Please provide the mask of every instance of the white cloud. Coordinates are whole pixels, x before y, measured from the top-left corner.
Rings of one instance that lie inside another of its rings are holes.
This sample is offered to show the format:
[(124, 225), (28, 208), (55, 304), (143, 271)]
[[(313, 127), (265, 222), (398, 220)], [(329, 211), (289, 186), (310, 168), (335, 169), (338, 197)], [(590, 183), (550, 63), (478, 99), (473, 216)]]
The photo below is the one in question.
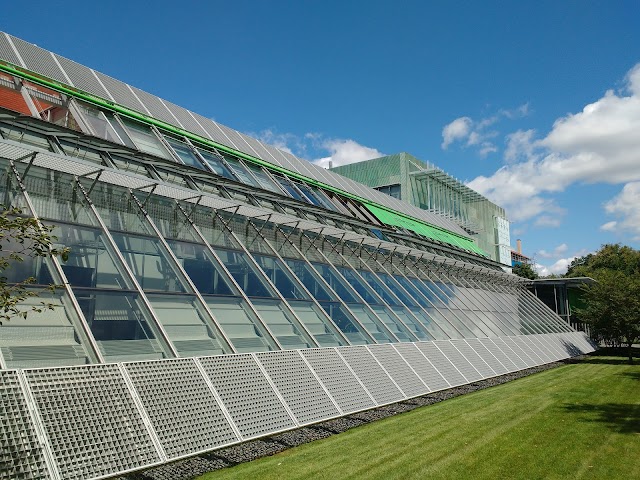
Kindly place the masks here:
[(577, 257), (573, 256), (566, 258), (561, 258), (551, 265), (547, 266), (539, 264), (535, 264), (534, 267), (537, 272), (539, 276), (548, 276), (552, 274), (559, 275), (565, 274), (570, 263)]
[(322, 147), (330, 152), (330, 156), (324, 157), (312, 161), (314, 163), (324, 168), (331, 166), (335, 167), (349, 164), (371, 159), (383, 156), (384, 154), (374, 148), (361, 145), (350, 139), (330, 139), (322, 142)]
[(625, 185), (619, 194), (606, 203), (604, 207), (606, 212), (619, 218), (621, 221), (611, 221), (601, 226), (601, 230), (612, 231), (629, 231), (636, 237), (640, 237), (640, 182), (630, 182)]
[(468, 138), (470, 133), (473, 122), (470, 117), (461, 117), (456, 119), (444, 127), (442, 132), (443, 138), (442, 148), (446, 150), (448, 146), (455, 141)]
[(544, 227), (552, 227), (552, 228), (560, 226), (562, 222), (562, 218), (560, 216), (540, 215), (536, 219), (533, 226)]
[(457, 118), (445, 126), (442, 131), (443, 141), (441, 145), (442, 149), (446, 150), (450, 145), (456, 142), (460, 142), (466, 147), (478, 147), (478, 152), (483, 158), (487, 155), (498, 151), (497, 146), (489, 140), (497, 136), (499, 132), (487, 129), (495, 124), (502, 118), (514, 119), (528, 115), (529, 111), (528, 103), (511, 110), (500, 110), (497, 114), (476, 121), (467, 116)]
[(553, 251), (549, 252), (545, 250), (541, 250), (536, 252), (536, 256), (549, 259), (550, 258), (557, 258), (567, 252), (568, 248), (567, 243), (563, 243), (555, 247)]
[[(581, 112), (568, 115), (556, 121), (548, 135), (540, 140), (535, 140), (533, 131), (518, 131), (508, 137), (505, 158), (510, 163), (502, 167), (489, 177), (481, 176), (470, 181), (468, 185), (507, 209), (511, 221), (522, 221), (541, 215), (548, 215), (559, 208), (548, 195), (563, 191), (569, 186), (576, 183), (634, 183), (640, 179), (640, 63), (629, 72), (625, 91), (620, 93), (609, 91), (597, 101), (584, 107)], [(631, 205), (621, 199), (609, 207), (608, 212), (625, 216), (625, 228), (631, 231), (638, 222)], [(625, 195), (635, 195), (633, 186)]]

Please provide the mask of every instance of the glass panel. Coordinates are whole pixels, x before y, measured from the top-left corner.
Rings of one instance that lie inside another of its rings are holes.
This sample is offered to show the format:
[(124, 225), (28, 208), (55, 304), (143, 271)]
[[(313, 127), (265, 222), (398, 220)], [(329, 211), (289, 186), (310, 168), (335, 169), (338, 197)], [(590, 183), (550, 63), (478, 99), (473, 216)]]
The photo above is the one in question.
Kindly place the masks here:
[(144, 164), (128, 158), (114, 155), (111, 155), (111, 159), (116, 167), (119, 169), (148, 177), (151, 177), (147, 168)]
[(61, 266), (69, 282), (73, 287), (94, 288), (133, 289), (121, 267), (114, 260), (104, 234), (99, 229), (63, 224), (58, 224), (53, 231), (53, 235), (58, 237), (55, 245), (71, 247), (68, 260)]
[(310, 333), (318, 344), (322, 347), (340, 346), (345, 344), (336, 333), (335, 328), (327, 320), (322, 310), (318, 310), (316, 306), (311, 302), (292, 301), (288, 302), (301, 322)]
[(107, 362), (128, 361), (165, 358), (166, 354), (157, 340), (152, 321), (146, 309), (141, 302), (137, 293), (127, 292), (102, 291), (74, 289), (74, 293), (101, 351)]
[(274, 257), (253, 254), (255, 259), (267, 277), (271, 280), (283, 297), (291, 299), (297, 299), (304, 300), (309, 298), (307, 295), (290, 276), (289, 274), (281, 263), (280, 260)]
[(394, 318), (393, 313), (387, 310), (387, 308), (382, 306), (373, 306), (372, 308), (376, 314), (390, 331), (402, 342), (414, 341), (415, 339), (409, 332), (407, 328)]
[(242, 183), (253, 186), (260, 186), (257, 181), (253, 179), (251, 175), (241, 163), (241, 162), (231, 157), (225, 156), (225, 160), (233, 171), (233, 172)]
[(435, 340), (446, 339), (451, 338), (444, 331), (428, 314), (427, 310), (418, 308), (412, 308), (411, 310), (414, 315), (422, 324), (426, 328), (429, 333)]
[(169, 240), (168, 243), (173, 253), (177, 257), (185, 271), (201, 294), (228, 295), (235, 295), (234, 290), (231, 286), (222, 270), (211, 260), (209, 250), (203, 245)]
[(239, 353), (253, 352), (273, 350), (275, 348), (272, 344), (262, 326), (245, 305), (244, 309), (242, 299), (230, 297), (229, 298), (204, 296), (205, 301), (228, 338)]
[(347, 303), (358, 303), (358, 301), (351, 291), (338, 276), (329, 265), (318, 263), (313, 263), (313, 265), (318, 272), (331, 287), (341, 300)]
[(207, 170), (201, 162), (199, 158), (193, 152), (190, 147), (186, 144), (166, 136), (165, 137), (166, 140), (173, 149), (176, 154), (186, 165), (191, 166), (197, 168), (201, 170)]
[(378, 280), (371, 272), (359, 270), (359, 272), (369, 285), (377, 294), (381, 296), (384, 302), (390, 305), (399, 305), (398, 301), (390, 294), (387, 291), (384, 287)]
[(182, 356), (196, 356), (217, 355), (225, 353), (224, 342), (218, 339), (213, 330), (209, 327), (206, 312), (201, 312), (197, 304), (195, 296), (187, 295), (179, 295), (153, 294), (147, 296), (160, 323), (177, 352)]
[(160, 168), (156, 167), (156, 171), (159, 177), (163, 180), (167, 182), (171, 183), (185, 187), (189, 187), (189, 184), (184, 176), (174, 172)]
[(50, 264), (51, 260), (45, 257), (33, 256), (29, 254), (31, 252), (24, 252), (24, 245), (16, 241), (12, 237), (3, 238), (3, 243), (0, 250), (0, 258), (6, 258), (12, 255), (22, 259), (22, 261), (10, 261), (11, 265), (7, 270), (0, 271), (1, 277), (7, 284), (11, 284), (20, 283), (28, 279), (33, 279), (33, 284), (38, 285), (47, 285), (58, 282), (53, 280), (50, 271), (50, 267), (52, 271), (54, 266)]
[(429, 317), (435, 321), (438, 325), (448, 336), (448, 337), (453, 339), (460, 338), (471, 338), (475, 336), (467, 329), (463, 329), (464, 334), (456, 327), (460, 327), (460, 321), (449, 311), (444, 309), (444, 313), (435, 308), (424, 308), (425, 311)]
[[(26, 368), (75, 365), (92, 363), (74, 325), (78, 322), (72, 305), (64, 291), (48, 292), (43, 292), (38, 289), (28, 288), (32, 291), (37, 293), (38, 297), (30, 297), (20, 303), (19, 310), (29, 312), (26, 318), (13, 319), (1, 325), (0, 349), (7, 364), (8, 368)], [(31, 311), (32, 308), (42, 308), (42, 303), (48, 303), (52, 308), (46, 308), (41, 312)]]
[(274, 176), (274, 178), (280, 185), (284, 190), (287, 193), (293, 198), (300, 201), (307, 202), (307, 200), (302, 197), (288, 180), (282, 177), (278, 176)]
[(311, 345), (283, 309), (280, 301), (276, 300), (256, 299), (252, 299), (252, 303), (273, 334), (284, 349), (291, 349), (310, 348)]
[(282, 194), (282, 190), (275, 184), (263, 170), (262, 168), (254, 165), (252, 165), (247, 162), (245, 164), (247, 168), (251, 171), (259, 183), (261, 188), (272, 191), (277, 193)]
[(341, 267), (336, 267), (339, 271), (344, 277), (351, 287), (353, 287), (363, 299), (365, 303), (370, 304), (378, 304), (380, 303), (377, 299), (373, 293), (357, 276), (352, 270)]
[(331, 318), (352, 345), (358, 345), (371, 343), (363, 332), (362, 328), (355, 322), (353, 320), (351, 316), (345, 308), (345, 307), (337, 303), (322, 302), (321, 305), (325, 311)]
[(101, 165), (105, 164), (103, 159), (98, 151), (76, 144), (72, 142), (61, 139), (58, 139), (59, 142), (63, 150), (66, 155), (85, 160)]
[(137, 280), (143, 290), (150, 290), (174, 292), (186, 292), (180, 279), (163, 252), (160, 241), (158, 239), (112, 232), (114, 240)]
[(201, 149), (197, 149), (198, 153), (201, 155), (211, 168), (217, 175), (225, 177), (232, 180), (237, 180), (234, 176), (229, 170), (221, 161), (219, 158), (212, 153)]
[(411, 311), (406, 307), (392, 307), (392, 310), (395, 314), (407, 327), (412, 334), (420, 340), (424, 341), (433, 339), (430, 335), (426, 333), (420, 322), (414, 318)]
[(259, 276), (251, 265), (244, 252), (216, 249), (216, 252), (227, 269), (247, 296), (258, 297), (274, 297), (275, 295), (261, 277)]
[(121, 117), (121, 119), (131, 137), (138, 148), (144, 152), (166, 159), (172, 159), (169, 153), (149, 127)]
[(357, 305), (350, 304), (349, 308), (364, 327), (375, 340), (379, 343), (392, 343), (395, 341), (378, 325), (378, 321), (368, 309), (363, 305), (355, 304)]
[(314, 298), (318, 301), (332, 301), (336, 299), (316, 277), (310, 267), (305, 262), (297, 260), (287, 259), (286, 262), (294, 273), (311, 293)]

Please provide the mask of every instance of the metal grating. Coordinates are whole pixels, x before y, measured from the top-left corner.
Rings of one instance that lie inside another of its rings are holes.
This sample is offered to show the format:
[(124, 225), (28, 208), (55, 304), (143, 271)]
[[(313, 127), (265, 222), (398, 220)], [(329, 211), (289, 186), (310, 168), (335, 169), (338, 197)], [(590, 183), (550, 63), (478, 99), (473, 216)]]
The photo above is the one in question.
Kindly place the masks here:
[(324, 348), (322, 349), (306, 349), (301, 351), (301, 353), (310, 365), (341, 410), (346, 414), (375, 407), (376, 405), (365, 389), (351, 371), (347, 365), (334, 349)]
[(502, 364), (507, 372), (512, 372), (518, 370), (515, 364), (507, 354), (500, 349), (493, 339), (487, 338), (483, 338), (479, 340), (485, 348)]
[(258, 156), (257, 152), (254, 151), (242, 136), (239, 132), (231, 128), (216, 122), (214, 122), (218, 128), (222, 131), (225, 136), (229, 138), (239, 151), (243, 152), (252, 156)]
[(517, 337), (512, 337), (514, 341), (532, 360), (536, 366), (541, 364), (548, 363), (544, 360), (531, 348), (529, 341), (525, 338), (528, 336), (515, 336)]
[(494, 374), (500, 375), (508, 373), (508, 369), (494, 356), (492, 352), (485, 347), (481, 339), (473, 338), (475, 339), (466, 339), (466, 341), (469, 345), (482, 360), (493, 370)]
[(146, 113), (144, 107), (131, 91), (127, 84), (95, 70), (96, 75), (102, 83), (116, 103), (118, 103), (135, 111), (142, 113)]
[(217, 357), (203, 357), (200, 361), (215, 389), (239, 430), (244, 440), (279, 431), (296, 427), (295, 423), (255, 360), (252, 356), (248, 355), (233, 355)]
[(562, 352), (555, 346), (546, 341), (547, 339), (547, 335), (530, 335), (526, 337), (531, 347), (532, 346), (537, 354), (543, 361), (548, 362), (552, 362), (562, 357)]
[(516, 370), (524, 369), (528, 367), (527, 361), (519, 355), (517, 351), (512, 348), (505, 342), (504, 338), (493, 338), (492, 340), (499, 349), (512, 361), (514, 365)]
[(452, 341), (446, 341), (434, 341), (434, 343), (443, 353), (456, 367), (464, 376), (468, 382), (471, 382), (483, 379), (483, 377), (455, 346), (453, 345)]
[(17, 371), (0, 371), (0, 480), (30, 480), (51, 478), (44, 457), (43, 451), (32, 421), (24, 394), (20, 385)]
[(2, 60), (18, 66), (23, 66), (22, 63), (16, 54), (8, 38), (8, 34), (0, 32), (0, 59)]
[(197, 452), (217, 448), (240, 440), (236, 435), (211, 391), (208, 387), (203, 376), (192, 359), (172, 359), (172, 360), (125, 364), (126, 369), (147, 412), (154, 428), (169, 459), (193, 454)]
[(184, 128), (191, 132), (199, 135), (205, 138), (209, 138), (209, 136), (205, 130), (204, 130), (190, 113), (189, 111), (182, 107), (176, 105), (168, 101), (164, 100), (163, 102)]
[(468, 381), (450, 360), (436, 346), (433, 342), (423, 342), (415, 344), (419, 349), (451, 386), (456, 386), (468, 383)]
[(389, 376), (377, 362), (370, 352), (363, 346), (357, 346), (355, 347), (340, 347), (337, 350), (340, 355), (345, 360), (379, 405), (396, 402), (404, 399), (405, 397)]
[(177, 121), (162, 102), (160, 98), (156, 96), (132, 86), (130, 87), (141, 102), (142, 102), (151, 115), (155, 118), (166, 122), (176, 127), (183, 128)]
[(374, 356), (404, 393), (406, 397), (413, 397), (429, 393), (429, 389), (416, 373), (391, 344), (385, 344), (383, 345), (371, 345), (367, 347)]
[(443, 390), (450, 387), (449, 383), (445, 379), (417, 347), (414, 343), (403, 343), (401, 344), (395, 344), (394, 347), (411, 366), (418, 375), (431, 391)]
[(91, 69), (64, 57), (60, 56), (54, 54), (63, 69), (72, 82), (75, 87), (100, 97), (108, 99), (108, 94), (104, 88), (96, 78)]
[(55, 368), (44, 370), (26, 370), (25, 373), (34, 399), (38, 408), (43, 427), (47, 435), (62, 478), (66, 479), (84, 479), (116, 474), (159, 462), (160, 458), (138, 410), (117, 365), (93, 365), (80, 367)]
[(52, 53), (16, 37), (12, 36), (10, 37), (20, 56), (23, 60), (27, 69), (56, 80), (64, 84), (68, 85), (69, 81), (64, 74), (55, 61)]
[(311, 423), (341, 415), (331, 399), (297, 350), (272, 352), (257, 353), (255, 356), (266, 371), (279, 392), (294, 415), (300, 425)]
[(469, 343), (462, 339), (457, 340), (451, 340), (451, 342), (478, 372), (483, 378), (495, 377), (496, 373), (472, 347)]
[(532, 367), (537, 365), (537, 363), (520, 347), (518, 343), (515, 342), (513, 337), (502, 337), (502, 339), (507, 346), (520, 358), (525, 365), (522, 368)]

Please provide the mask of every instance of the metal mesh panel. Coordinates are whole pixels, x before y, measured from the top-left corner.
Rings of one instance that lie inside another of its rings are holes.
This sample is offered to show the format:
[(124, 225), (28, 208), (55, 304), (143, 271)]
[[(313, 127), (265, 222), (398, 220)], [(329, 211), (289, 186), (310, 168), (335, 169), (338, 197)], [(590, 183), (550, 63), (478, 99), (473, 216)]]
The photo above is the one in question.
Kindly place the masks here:
[(125, 367), (149, 416), (166, 454), (170, 459), (216, 448), (239, 440), (225, 416), (199, 370), (192, 359), (181, 359), (159, 362), (150, 362), (126, 364)]
[(512, 372), (518, 370), (516, 366), (506, 353), (501, 350), (492, 339), (487, 338), (479, 339), (482, 344), (503, 366), (507, 372)]
[(65, 84), (69, 84), (69, 80), (67, 79), (62, 71), (55, 62), (52, 53), (16, 37), (11, 36), (13, 43), (24, 62), (27, 69), (56, 80)]
[(515, 343), (517, 343), (524, 352), (531, 358), (535, 365), (539, 365), (547, 362), (541, 358), (535, 351), (531, 346), (530, 342), (526, 338), (526, 336), (515, 336), (517, 337), (512, 337)]
[(382, 345), (371, 345), (367, 347), (374, 356), (382, 365), (387, 372), (393, 379), (407, 397), (412, 397), (422, 395), (429, 392), (429, 388), (424, 384), (420, 378), (411, 368), (399, 353), (389, 343)]
[(566, 358), (572, 354), (571, 352), (574, 348), (573, 346), (565, 341), (562, 333), (556, 333), (548, 335), (540, 335), (540, 339), (544, 345), (548, 350), (552, 352), (555, 357), (554, 360), (560, 358)]
[(461, 374), (455, 366), (436, 346), (433, 342), (422, 342), (415, 344), (451, 386), (456, 386), (468, 383), (467, 379)]
[(131, 88), (139, 99), (154, 118), (164, 121), (179, 128), (184, 128), (176, 120), (158, 97), (149, 93), (132, 86)]
[(243, 152), (252, 156), (257, 156), (257, 153), (255, 152), (241, 135), (240, 133), (226, 126), (219, 123), (215, 122), (217, 127), (228, 137), (239, 151)]
[(461, 340), (451, 340), (451, 342), (460, 352), (464, 357), (483, 378), (495, 376), (496, 374), (474, 349), (465, 340), (459, 339)]
[(510, 347), (503, 338), (493, 338), (492, 340), (501, 351), (512, 361), (514, 365), (516, 370), (526, 369), (529, 366), (526, 360), (520, 356), (519, 352)]
[(481, 339), (466, 339), (466, 341), (480, 358), (486, 363), (495, 374), (500, 375), (504, 374), (508, 372), (507, 368), (493, 355), (491, 351), (487, 349), (481, 341)]
[(113, 98), (115, 102), (139, 112), (146, 113), (145, 109), (138, 99), (133, 94), (126, 84), (109, 76), (95, 70), (96, 77), (97, 76)]
[(312, 372), (297, 351), (280, 351), (254, 354), (267, 372), (276, 387), (293, 413), (298, 423), (303, 424), (316, 422), (328, 418), (338, 416), (340, 413), (335, 406)]
[(93, 94), (102, 98), (109, 99), (108, 94), (104, 88), (96, 78), (91, 69), (66, 58), (54, 54), (67, 75), (71, 80), (74, 86), (89, 93)]
[(209, 135), (207, 133), (199, 124), (190, 113), (187, 109), (176, 105), (168, 101), (164, 100), (162, 101), (170, 111), (177, 119), (184, 128), (191, 132), (201, 136), (205, 138), (209, 138)]
[(316, 374), (320, 379), (344, 414), (375, 407), (375, 404), (358, 380), (349, 369), (347, 365), (334, 349), (306, 349), (301, 351), (301, 353), (309, 363)]
[(515, 342), (513, 337), (502, 337), (502, 339), (509, 348), (515, 352), (515, 353), (525, 364), (523, 368), (536, 366), (538, 364), (520, 347), (518, 343)]
[(270, 163), (275, 163), (272, 157), (259, 141), (247, 135), (240, 134), (244, 141), (255, 151), (259, 158), (266, 161)]
[(41, 419), (63, 479), (83, 479), (118, 473), (158, 462), (160, 459), (117, 365), (92, 365), (94, 366), (25, 371), (33, 396), (38, 407)]
[(398, 401), (403, 400), (405, 397), (388, 375), (366, 348), (367, 347), (346, 347), (338, 348), (337, 350), (371, 394), (376, 402), (381, 405)]
[(552, 345), (548, 342), (545, 341), (547, 336), (545, 335), (530, 335), (526, 337), (526, 339), (531, 347), (544, 362), (552, 362), (562, 357), (562, 353), (557, 347), (557, 345)]
[(42, 447), (36, 434), (24, 395), (20, 386), (17, 371), (0, 371), (0, 480), (25, 480), (50, 478), (49, 472), (45, 462)]
[(476, 381), (482, 379), (483, 377), (455, 346), (449, 341), (435, 341), (434, 343), (465, 377), (470, 382)]
[(8, 39), (6, 33), (0, 33), (0, 59), (19, 66), (23, 66), (22, 63), (14, 51)]
[(451, 387), (446, 380), (426, 357), (421, 352), (415, 344), (409, 343), (395, 344), (394, 347), (411, 366), (418, 375), (431, 391), (442, 390)]
[(269, 161), (277, 165), (282, 166), (282, 161), (281, 156), (277, 148), (271, 145), (264, 143), (265, 142), (260, 142), (262, 146), (265, 150), (269, 152), (270, 156), (269, 157)]
[(212, 383), (242, 435), (245, 439), (295, 427), (296, 425), (252, 356), (248, 355), (235, 355), (220, 357), (208, 357), (199, 359)]

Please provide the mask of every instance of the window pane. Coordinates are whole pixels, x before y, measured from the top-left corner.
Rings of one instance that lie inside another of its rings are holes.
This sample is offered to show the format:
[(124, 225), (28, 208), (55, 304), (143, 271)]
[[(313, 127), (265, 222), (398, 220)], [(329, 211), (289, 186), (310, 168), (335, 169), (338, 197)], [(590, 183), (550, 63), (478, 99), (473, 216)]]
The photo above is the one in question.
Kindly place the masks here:
[(258, 255), (254, 255), (254, 257), (265, 274), (274, 284), (283, 297), (293, 299), (308, 299), (308, 296), (304, 292), (290, 276), (277, 258), (268, 256)]
[(207, 170), (196, 156), (188, 145), (173, 139), (169, 137), (165, 137), (166, 140), (170, 145), (179, 158), (187, 165), (203, 170)]
[(254, 270), (250, 264), (244, 252), (217, 249), (216, 252), (227, 269), (247, 296), (264, 297), (274, 297), (275, 295), (267, 285)]
[(215, 173), (221, 176), (225, 177), (229, 179), (236, 180), (234, 176), (225, 165), (221, 162), (219, 158), (213, 154), (207, 151), (201, 149), (197, 149), (199, 154), (202, 156)]
[(126, 127), (128, 132), (138, 148), (143, 151), (165, 159), (171, 159), (171, 157), (166, 149), (152, 131), (147, 126), (122, 118), (121, 120)]

